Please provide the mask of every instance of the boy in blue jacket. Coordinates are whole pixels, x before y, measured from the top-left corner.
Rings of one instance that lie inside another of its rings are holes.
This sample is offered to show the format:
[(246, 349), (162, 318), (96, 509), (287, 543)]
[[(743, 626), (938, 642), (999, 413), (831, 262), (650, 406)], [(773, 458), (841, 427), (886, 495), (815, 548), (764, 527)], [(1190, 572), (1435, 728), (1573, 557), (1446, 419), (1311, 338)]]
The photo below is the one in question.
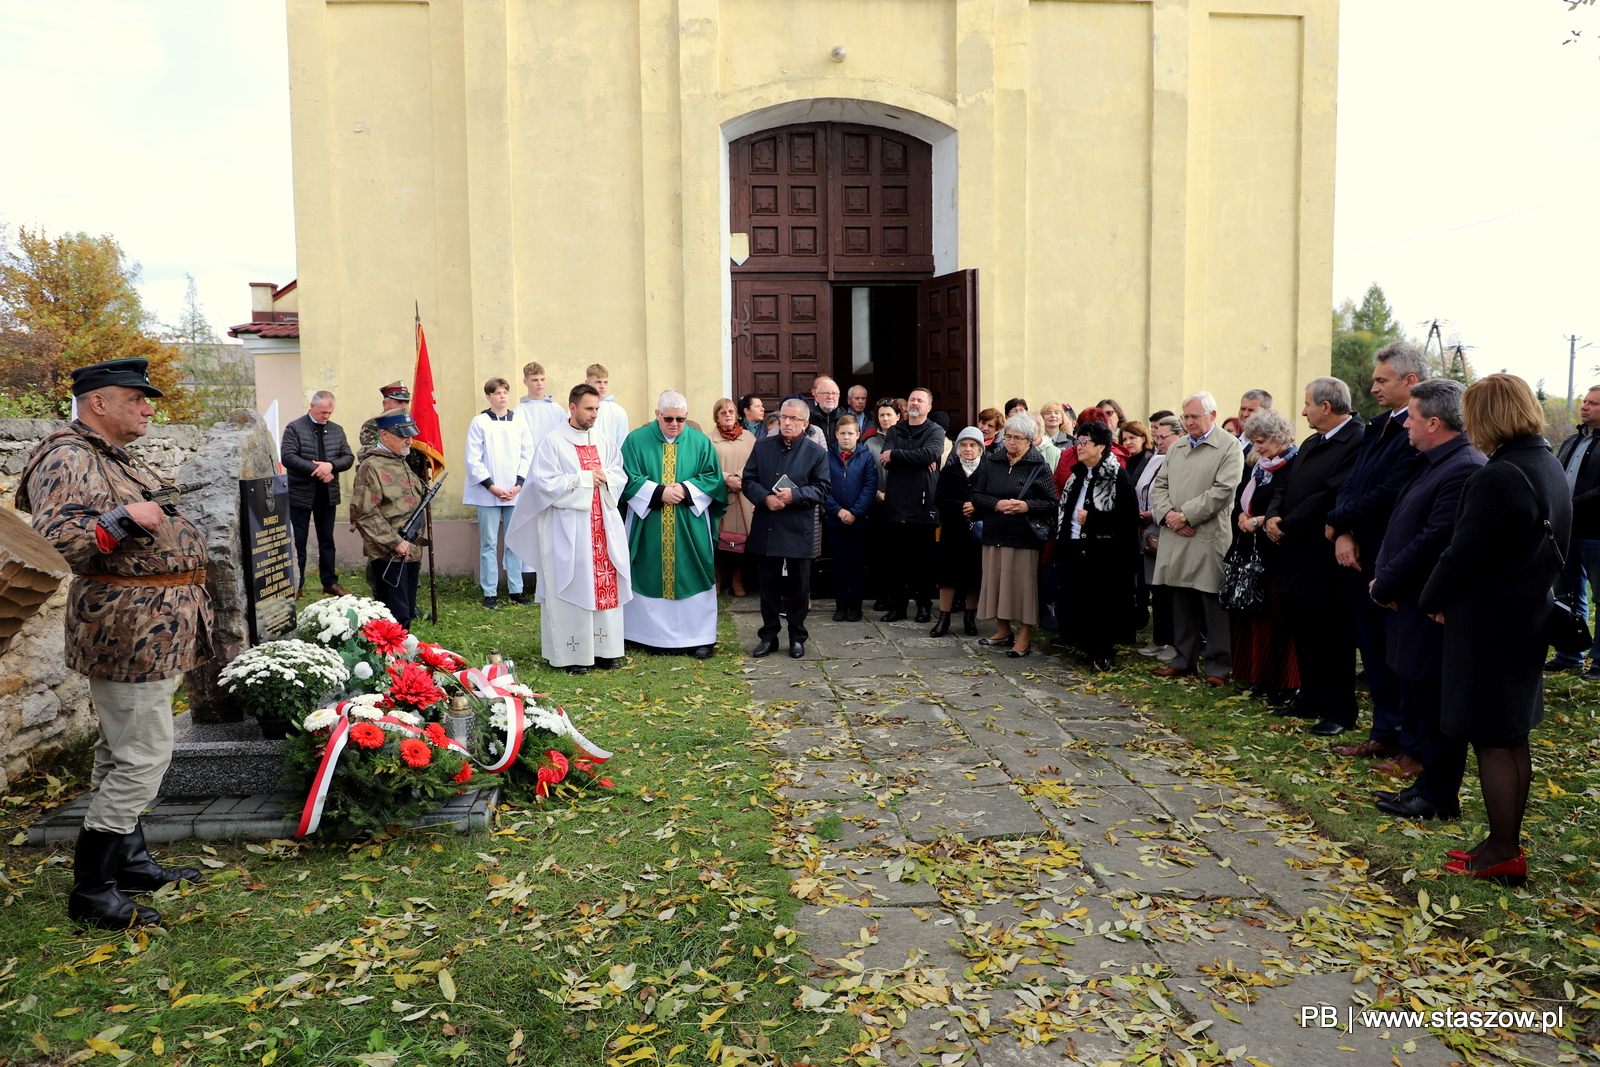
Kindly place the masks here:
[(831, 479), (829, 495), (824, 505), (825, 519), (832, 548), (836, 594), (836, 609), (832, 617), (834, 621), (861, 621), (862, 614), (868, 510), (876, 495), (878, 479), (877, 467), (869, 450), (857, 450), (860, 428), (855, 416), (845, 415), (836, 424), (836, 443), (828, 450)]

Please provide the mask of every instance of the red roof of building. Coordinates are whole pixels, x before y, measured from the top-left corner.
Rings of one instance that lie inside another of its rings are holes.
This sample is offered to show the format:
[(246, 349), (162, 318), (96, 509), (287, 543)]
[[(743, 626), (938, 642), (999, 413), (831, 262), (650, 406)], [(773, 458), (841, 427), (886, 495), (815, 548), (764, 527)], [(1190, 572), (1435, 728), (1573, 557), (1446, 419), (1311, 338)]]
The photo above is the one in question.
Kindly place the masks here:
[(296, 338), (300, 337), (298, 320), (286, 322), (251, 322), (232, 327), (228, 330), (229, 336), (234, 337), (246, 334), (272, 338)]

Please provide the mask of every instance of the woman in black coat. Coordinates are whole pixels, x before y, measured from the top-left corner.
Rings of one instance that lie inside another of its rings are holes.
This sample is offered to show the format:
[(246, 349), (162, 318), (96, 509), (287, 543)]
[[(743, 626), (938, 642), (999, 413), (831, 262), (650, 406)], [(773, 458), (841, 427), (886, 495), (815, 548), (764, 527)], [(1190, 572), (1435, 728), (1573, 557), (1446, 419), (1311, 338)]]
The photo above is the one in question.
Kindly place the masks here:
[(1251, 415), (1244, 425), (1245, 439), (1250, 443), (1255, 460), (1240, 485), (1233, 514), (1234, 536), (1228, 559), (1247, 558), (1253, 549), (1265, 568), (1266, 602), (1259, 610), (1231, 612), (1232, 677), (1235, 682), (1250, 684), (1253, 693), (1277, 708), (1290, 706), (1301, 684), (1297, 657), (1285, 604), (1275, 582), (1279, 550), (1264, 530), (1266, 513), (1277, 491), (1291, 474), (1297, 452), (1292, 424), (1278, 411), (1263, 409)]
[(935, 501), (941, 521), (938, 545), (937, 568), (939, 591), (939, 616), (930, 632), (933, 637), (944, 636), (949, 630), (952, 612), (959, 592), (964, 608), (963, 628), (966, 635), (977, 635), (976, 612), (982, 577), (981, 545), (972, 536), (972, 515), (975, 509), (971, 499), (971, 485), (983, 455), (982, 433), (975, 427), (967, 427), (958, 436), (954, 449), (940, 472), (935, 491)]
[(1522, 884), (1527, 869), (1519, 835), (1531, 779), (1528, 733), (1543, 717), (1543, 669), (1546, 621), (1553, 610), (1551, 587), (1559, 571), (1557, 544), (1564, 554), (1571, 527), (1571, 495), (1563, 472), (1543, 438), (1543, 410), (1523, 379), (1496, 373), (1473, 384), (1464, 395), (1465, 428), (1474, 443), (1490, 460), (1464, 484), (1453, 535), (1422, 591), (1419, 606), (1444, 625), (1441, 728), (1445, 734), (1472, 742), (1477, 755), (1481, 788), (1490, 829), (1489, 837), (1469, 853), (1458, 853), (1445, 870), (1508, 884)]
[[(1096, 670), (1112, 670), (1115, 641), (1131, 632), (1134, 601), (1139, 510), (1132, 482), (1111, 449), (1112, 432), (1105, 423), (1089, 422), (1079, 425), (1076, 440), (1077, 459), (1060, 499), (1060, 516), (1057, 558), (1063, 572), (1057, 617)], [(1069, 628), (1067, 622), (1075, 618), (1079, 624)]]
[(997, 634), (979, 641), (980, 645), (1003, 647), (1012, 658), (1031, 655), (1030, 633), (1039, 620), (1038, 569), (1043, 541), (1035, 534), (1029, 519), (1053, 521), (1057, 503), (1052, 471), (1033, 443), (1037, 429), (1030, 414), (1022, 413), (1006, 421), (1001, 435), (1002, 451), (985, 453), (971, 484), (975, 518), (982, 523), (982, 583), (977, 616), (997, 619)]

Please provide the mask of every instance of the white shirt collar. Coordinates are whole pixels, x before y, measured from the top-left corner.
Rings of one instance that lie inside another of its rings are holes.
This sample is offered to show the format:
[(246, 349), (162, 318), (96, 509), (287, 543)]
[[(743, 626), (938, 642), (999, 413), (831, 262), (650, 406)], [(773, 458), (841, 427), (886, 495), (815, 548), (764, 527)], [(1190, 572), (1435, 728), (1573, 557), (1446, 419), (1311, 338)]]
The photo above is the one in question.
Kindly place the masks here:
[(1353, 421), (1353, 417), (1347, 415), (1342, 423), (1329, 430), (1324, 432), (1322, 436), (1324, 440), (1330, 440), (1342, 430), (1347, 425)]

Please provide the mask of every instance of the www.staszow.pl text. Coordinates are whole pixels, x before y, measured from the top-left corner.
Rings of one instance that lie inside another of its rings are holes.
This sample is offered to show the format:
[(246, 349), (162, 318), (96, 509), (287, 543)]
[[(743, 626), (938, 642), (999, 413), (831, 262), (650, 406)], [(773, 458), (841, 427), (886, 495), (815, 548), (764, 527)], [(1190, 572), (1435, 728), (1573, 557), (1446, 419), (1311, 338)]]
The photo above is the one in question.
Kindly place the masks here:
[(1437, 1029), (1491, 1029), (1538, 1030), (1545, 1032), (1565, 1026), (1564, 1007), (1551, 1011), (1476, 1009), (1439, 1009), (1427, 1011), (1381, 1010), (1347, 1008), (1342, 1014), (1334, 1005), (1304, 1006), (1298, 1010), (1301, 1027), (1380, 1029), (1426, 1028)]

